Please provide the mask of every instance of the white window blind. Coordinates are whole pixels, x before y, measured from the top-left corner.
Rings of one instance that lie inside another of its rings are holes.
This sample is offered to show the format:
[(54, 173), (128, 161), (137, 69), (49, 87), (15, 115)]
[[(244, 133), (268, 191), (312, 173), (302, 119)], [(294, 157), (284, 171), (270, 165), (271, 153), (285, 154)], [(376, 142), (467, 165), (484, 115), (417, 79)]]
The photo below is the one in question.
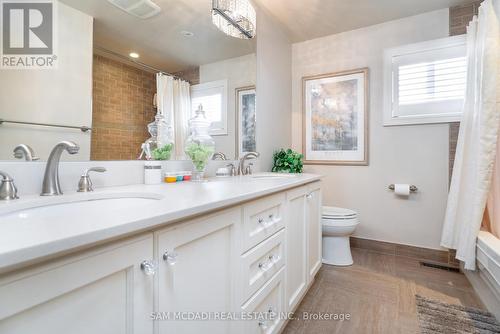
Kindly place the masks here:
[(460, 100), (464, 98), (466, 78), (466, 61), (465, 57), (454, 58), (422, 63), (411, 65), (400, 66), (398, 70), (398, 80), (399, 104), (402, 105), (425, 103), (435, 101), (459, 99)]
[(223, 94), (219, 91), (211, 93), (206, 94), (200, 94), (200, 92), (193, 97), (192, 98), (192, 105), (196, 110), (200, 104), (202, 106), (204, 111), (207, 118), (212, 122), (220, 122), (221, 118), (222, 95)]
[(460, 120), (465, 95), (467, 68), (465, 39), (462, 35), (453, 37), (409, 45), (391, 49), (385, 51), (385, 89), (384, 125), (432, 123), (456, 121)]
[(210, 134), (215, 135), (223, 135), (227, 134), (227, 80), (219, 80), (191, 86), (191, 103), (193, 110), (193, 114), (200, 104), (203, 106), (203, 109), (208, 120), (212, 122)]

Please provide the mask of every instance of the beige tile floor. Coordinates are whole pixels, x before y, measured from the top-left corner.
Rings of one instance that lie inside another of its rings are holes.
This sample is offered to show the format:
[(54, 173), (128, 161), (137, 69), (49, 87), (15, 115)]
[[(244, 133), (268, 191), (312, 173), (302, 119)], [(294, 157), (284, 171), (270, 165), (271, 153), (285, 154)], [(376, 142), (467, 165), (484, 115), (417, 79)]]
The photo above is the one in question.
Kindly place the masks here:
[(349, 313), (351, 318), (349, 321), (321, 320), (316, 321), (299, 319), (290, 321), (282, 333), (291, 334), (303, 334), (339, 333), (344, 334), (385, 333), (419, 333), (415, 301), (415, 294), (450, 303), (480, 308), (484, 308), (466, 278), (463, 274), (420, 266), (418, 260), (392, 255), (381, 254), (369, 250), (353, 248), (354, 265), (349, 267), (322, 266), (313, 284), (296, 311), (296, 316), (300, 318), (302, 312)]

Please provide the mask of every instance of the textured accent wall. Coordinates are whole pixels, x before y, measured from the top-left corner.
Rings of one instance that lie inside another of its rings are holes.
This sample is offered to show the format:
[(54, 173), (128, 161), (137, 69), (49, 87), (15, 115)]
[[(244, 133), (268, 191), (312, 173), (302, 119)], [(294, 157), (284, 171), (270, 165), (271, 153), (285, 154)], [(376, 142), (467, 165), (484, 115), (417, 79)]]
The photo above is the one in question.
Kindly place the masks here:
[(152, 103), (156, 87), (155, 74), (97, 55), (93, 56), (93, 98), (91, 154), (91, 160), (133, 160), (137, 158), (141, 150), (140, 146), (149, 136), (146, 125), (152, 121), (156, 113)]
[[(323, 175), (323, 205), (337, 206), (356, 210), (359, 214), (361, 223), (355, 232), (356, 237), (440, 250), (440, 240), (448, 190), (448, 124), (383, 127), (383, 88), (380, 84), (383, 80), (383, 49), (445, 37), (449, 35), (448, 8), (307, 41), (292, 44), (292, 148), (302, 151), (302, 77), (365, 67), (369, 67), (369, 112), (370, 166), (305, 166), (305, 171)], [(403, 201), (387, 190), (387, 185), (396, 182), (413, 183), (422, 190)], [(258, 46), (258, 58), (262, 56), (262, 49)], [(260, 93), (262, 88), (258, 79), (257, 88)], [(258, 115), (257, 127), (261, 122)]]
[[(467, 25), (478, 12), (478, 9), (482, 1), (482, 0), (459, 6), (450, 7), (449, 12), (449, 32), (450, 36), (465, 34)], [(457, 143), (460, 123), (455, 121), (454, 123), (450, 123), (449, 136), (449, 174), (450, 182), (453, 169)]]

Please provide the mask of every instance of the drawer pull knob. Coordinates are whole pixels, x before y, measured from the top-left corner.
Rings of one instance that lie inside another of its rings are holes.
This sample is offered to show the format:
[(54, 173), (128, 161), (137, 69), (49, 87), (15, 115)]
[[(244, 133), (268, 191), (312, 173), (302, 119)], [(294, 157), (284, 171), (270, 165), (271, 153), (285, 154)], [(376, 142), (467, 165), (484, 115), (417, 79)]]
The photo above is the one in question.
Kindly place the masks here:
[(280, 258), (272, 254), (268, 257), (268, 261), (264, 262), (260, 262), (258, 266), (260, 269), (265, 271), (267, 270), (275, 264), (279, 259)]
[(176, 252), (166, 251), (163, 255), (163, 260), (167, 262), (168, 264), (172, 266), (176, 264), (178, 255)]
[(307, 200), (308, 199), (312, 199), (313, 196), (312, 193), (310, 193), (306, 195)]
[(264, 224), (264, 219), (262, 218), (258, 218), (258, 223), (262, 224), (263, 222)]
[(151, 276), (155, 275), (157, 267), (155, 262), (150, 260), (145, 260), (141, 262), (140, 267), (141, 269), (146, 275)]
[(273, 214), (269, 214), (268, 218), (269, 216), (269, 220), (273, 220), (274, 216)]

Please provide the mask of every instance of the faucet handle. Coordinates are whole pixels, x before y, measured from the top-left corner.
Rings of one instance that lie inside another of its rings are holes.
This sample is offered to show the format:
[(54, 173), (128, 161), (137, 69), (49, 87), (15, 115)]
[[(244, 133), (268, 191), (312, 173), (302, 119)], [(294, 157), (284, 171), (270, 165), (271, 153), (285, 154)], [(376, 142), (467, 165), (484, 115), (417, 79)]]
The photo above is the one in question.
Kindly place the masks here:
[(7, 173), (3, 172), (0, 171), (0, 176), (2, 176), (2, 180), (0, 182), (0, 200), (11, 200), (18, 199), (17, 193), (17, 189), (14, 183), (14, 181)]
[(92, 168), (85, 169), (84, 173), (82, 174), (78, 184), (78, 192), (89, 192), (93, 191), (93, 185), (89, 175), (89, 172), (101, 172), (101, 173), (106, 171), (106, 168), (102, 167), (90, 167)]
[(102, 167), (90, 167), (92, 168), (87, 168), (82, 175), (82, 177), (87, 177), (90, 171), (91, 172), (105, 172), (107, 171), (106, 168)]
[(236, 176), (237, 174), (237, 170), (234, 164), (232, 163), (230, 163), (225, 166), (230, 168), (230, 175), (232, 176)]
[(248, 165), (246, 167), (245, 171), (245, 175), (251, 175), (252, 173), (252, 169), (253, 163), (248, 163)]

